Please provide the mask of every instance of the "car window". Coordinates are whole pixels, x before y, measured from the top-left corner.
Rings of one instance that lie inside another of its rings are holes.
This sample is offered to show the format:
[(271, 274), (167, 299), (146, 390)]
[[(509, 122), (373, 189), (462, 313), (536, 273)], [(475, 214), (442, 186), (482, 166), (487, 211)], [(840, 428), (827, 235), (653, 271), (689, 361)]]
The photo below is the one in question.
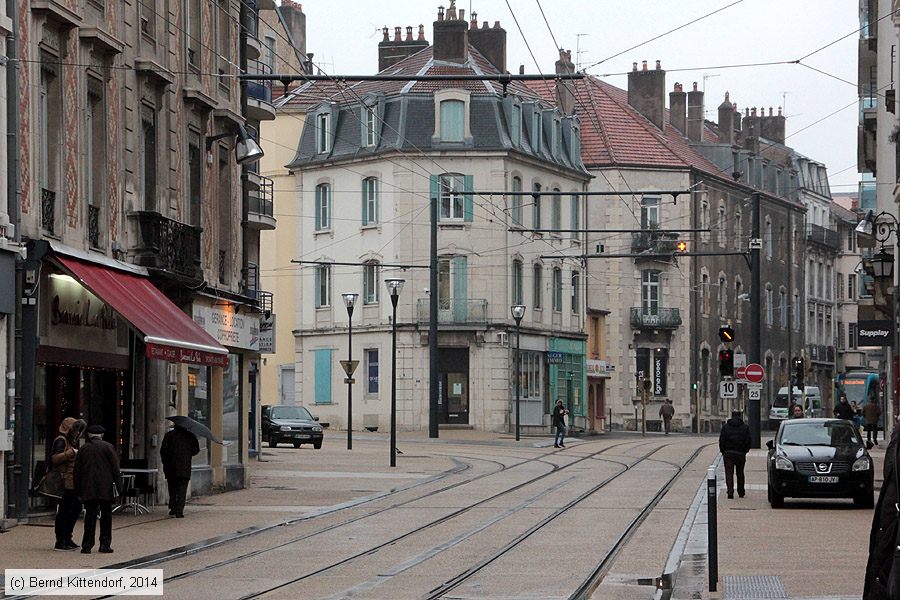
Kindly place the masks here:
[(836, 446), (858, 444), (862, 443), (858, 433), (849, 423), (835, 422), (826, 422), (822, 423), (793, 423), (789, 426), (784, 427), (780, 443), (786, 445), (810, 446), (815, 445)]
[(271, 408), (271, 419), (302, 419), (313, 420), (310, 414), (304, 407), (288, 406), (280, 406)]
[(776, 397), (773, 403), (773, 407), (780, 408), (786, 408), (789, 404), (788, 400), (788, 396), (784, 394), (780, 394), (776, 396)]

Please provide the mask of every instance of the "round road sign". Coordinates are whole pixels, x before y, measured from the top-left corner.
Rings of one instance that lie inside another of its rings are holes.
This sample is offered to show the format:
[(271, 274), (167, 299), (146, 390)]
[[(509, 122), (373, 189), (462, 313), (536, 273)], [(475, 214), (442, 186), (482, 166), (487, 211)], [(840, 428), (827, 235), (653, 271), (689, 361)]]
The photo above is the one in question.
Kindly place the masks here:
[(765, 372), (762, 366), (757, 363), (752, 363), (747, 365), (745, 371), (745, 376), (748, 381), (755, 383), (761, 382), (764, 378)]
[(746, 366), (741, 366), (736, 369), (735, 373), (735, 377), (740, 380), (746, 380)]

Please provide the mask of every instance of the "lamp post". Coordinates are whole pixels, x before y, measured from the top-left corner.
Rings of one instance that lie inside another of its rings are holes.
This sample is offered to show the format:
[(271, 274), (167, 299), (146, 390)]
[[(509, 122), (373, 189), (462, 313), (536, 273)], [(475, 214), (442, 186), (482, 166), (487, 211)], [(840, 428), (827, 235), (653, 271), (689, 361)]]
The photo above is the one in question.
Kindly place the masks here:
[(396, 467), (396, 357), (397, 305), (399, 295), (406, 280), (394, 278), (386, 278), (385, 283), (390, 295), (392, 306), (392, 361), (391, 394), (390, 435), (390, 467)]
[(345, 368), (348, 391), (347, 422), (347, 449), (352, 450), (352, 401), (353, 373), (355, 370), (355, 366), (352, 360), (352, 316), (355, 304), (358, 298), (358, 294), (354, 293), (343, 293), (342, 298), (347, 310), (348, 316), (348, 356), (347, 365)]
[(520, 440), (520, 340), (520, 323), (524, 315), (526, 307), (521, 304), (516, 304), (511, 307), (511, 312), (516, 324), (516, 341), (515, 364), (515, 436), (516, 442)]

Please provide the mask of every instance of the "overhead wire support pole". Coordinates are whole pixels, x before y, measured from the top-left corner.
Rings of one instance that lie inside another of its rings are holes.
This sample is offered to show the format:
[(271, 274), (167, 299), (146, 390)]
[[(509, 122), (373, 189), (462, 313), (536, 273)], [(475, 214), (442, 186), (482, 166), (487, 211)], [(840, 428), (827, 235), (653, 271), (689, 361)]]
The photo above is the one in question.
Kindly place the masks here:
[(568, 191), (564, 192), (551, 190), (538, 192), (534, 191), (475, 190), (471, 194), (482, 196), (500, 195), (511, 196), (555, 196), (559, 195), (576, 196), (634, 196), (647, 194), (658, 195), (670, 195), (677, 198), (677, 196), (690, 194), (692, 190), (648, 190), (618, 191)]
[(429, 438), (439, 438), (438, 417), (439, 402), (438, 361), (438, 279), (438, 208), (439, 196), (432, 192), (429, 197), (430, 203), (430, 247), (429, 324)]
[(511, 227), (506, 230), (512, 232), (535, 233), (636, 233), (650, 233), (654, 234), (677, 233), (710, 232), (713, 231), (709, 228), (701, 229), (655, 229), (651, 230), (647, 229), (549, 229), (528, 229), (520, 227)]
[[(750, 256), (751, 260), (751, 339), (749, 357), (751, 363), (761, 364), (761, 273), (760, 254), (761, 250), (760, 227), (760, 192), (754, 192), (752, 198), (752, 227)], [(748, 421), (751, 437), (751, 448), (758, 450), (761, 446), (761, 431), (760, 399), (748, 401)], [(772, 377), (771, 372), (767, 376)]]
[(542, 259), (586, 259), (603, 258), (607, 259), (616, 258), (634, 258), (657, 259), (668, 259), (681, 257), (706, 256), (746, 256), (747, 252), (737, 251), (729, 252), (679, 252), (657, 253), (622, 253), (610, 254), (604, 253), (594, 254), (572, 255), (556, 254), (539, 256)]

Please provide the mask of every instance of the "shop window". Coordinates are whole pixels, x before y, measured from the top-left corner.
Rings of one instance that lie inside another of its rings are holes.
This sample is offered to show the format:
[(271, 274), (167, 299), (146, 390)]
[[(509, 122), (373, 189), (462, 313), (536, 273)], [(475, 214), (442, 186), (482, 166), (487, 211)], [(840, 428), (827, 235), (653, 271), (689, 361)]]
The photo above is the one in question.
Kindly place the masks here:
[[(210, 412), (211, 408), (209, 393), (210, 369), (206, 367), (188, 366), (188, 416), (208, 427), (211, 426)], [(196, 466), (210, 465), (210, 456), (209, 441), (204, 438), (199, 438), (200, 452), (192, 458), (192, 464)]]
[(369, 349), (365, 351), (366, 394), (377, 395), (379, 392), (379, 349)]
[(230, 354), (227, 367), (223, 371), (223, 403), (222, 438), (225, 443), (223, 447), (223, 464), (239, 464), (241, 460), (241, 446), (242, 400), (241, 374), (242, 370), (242, 356), (238, 354)]

